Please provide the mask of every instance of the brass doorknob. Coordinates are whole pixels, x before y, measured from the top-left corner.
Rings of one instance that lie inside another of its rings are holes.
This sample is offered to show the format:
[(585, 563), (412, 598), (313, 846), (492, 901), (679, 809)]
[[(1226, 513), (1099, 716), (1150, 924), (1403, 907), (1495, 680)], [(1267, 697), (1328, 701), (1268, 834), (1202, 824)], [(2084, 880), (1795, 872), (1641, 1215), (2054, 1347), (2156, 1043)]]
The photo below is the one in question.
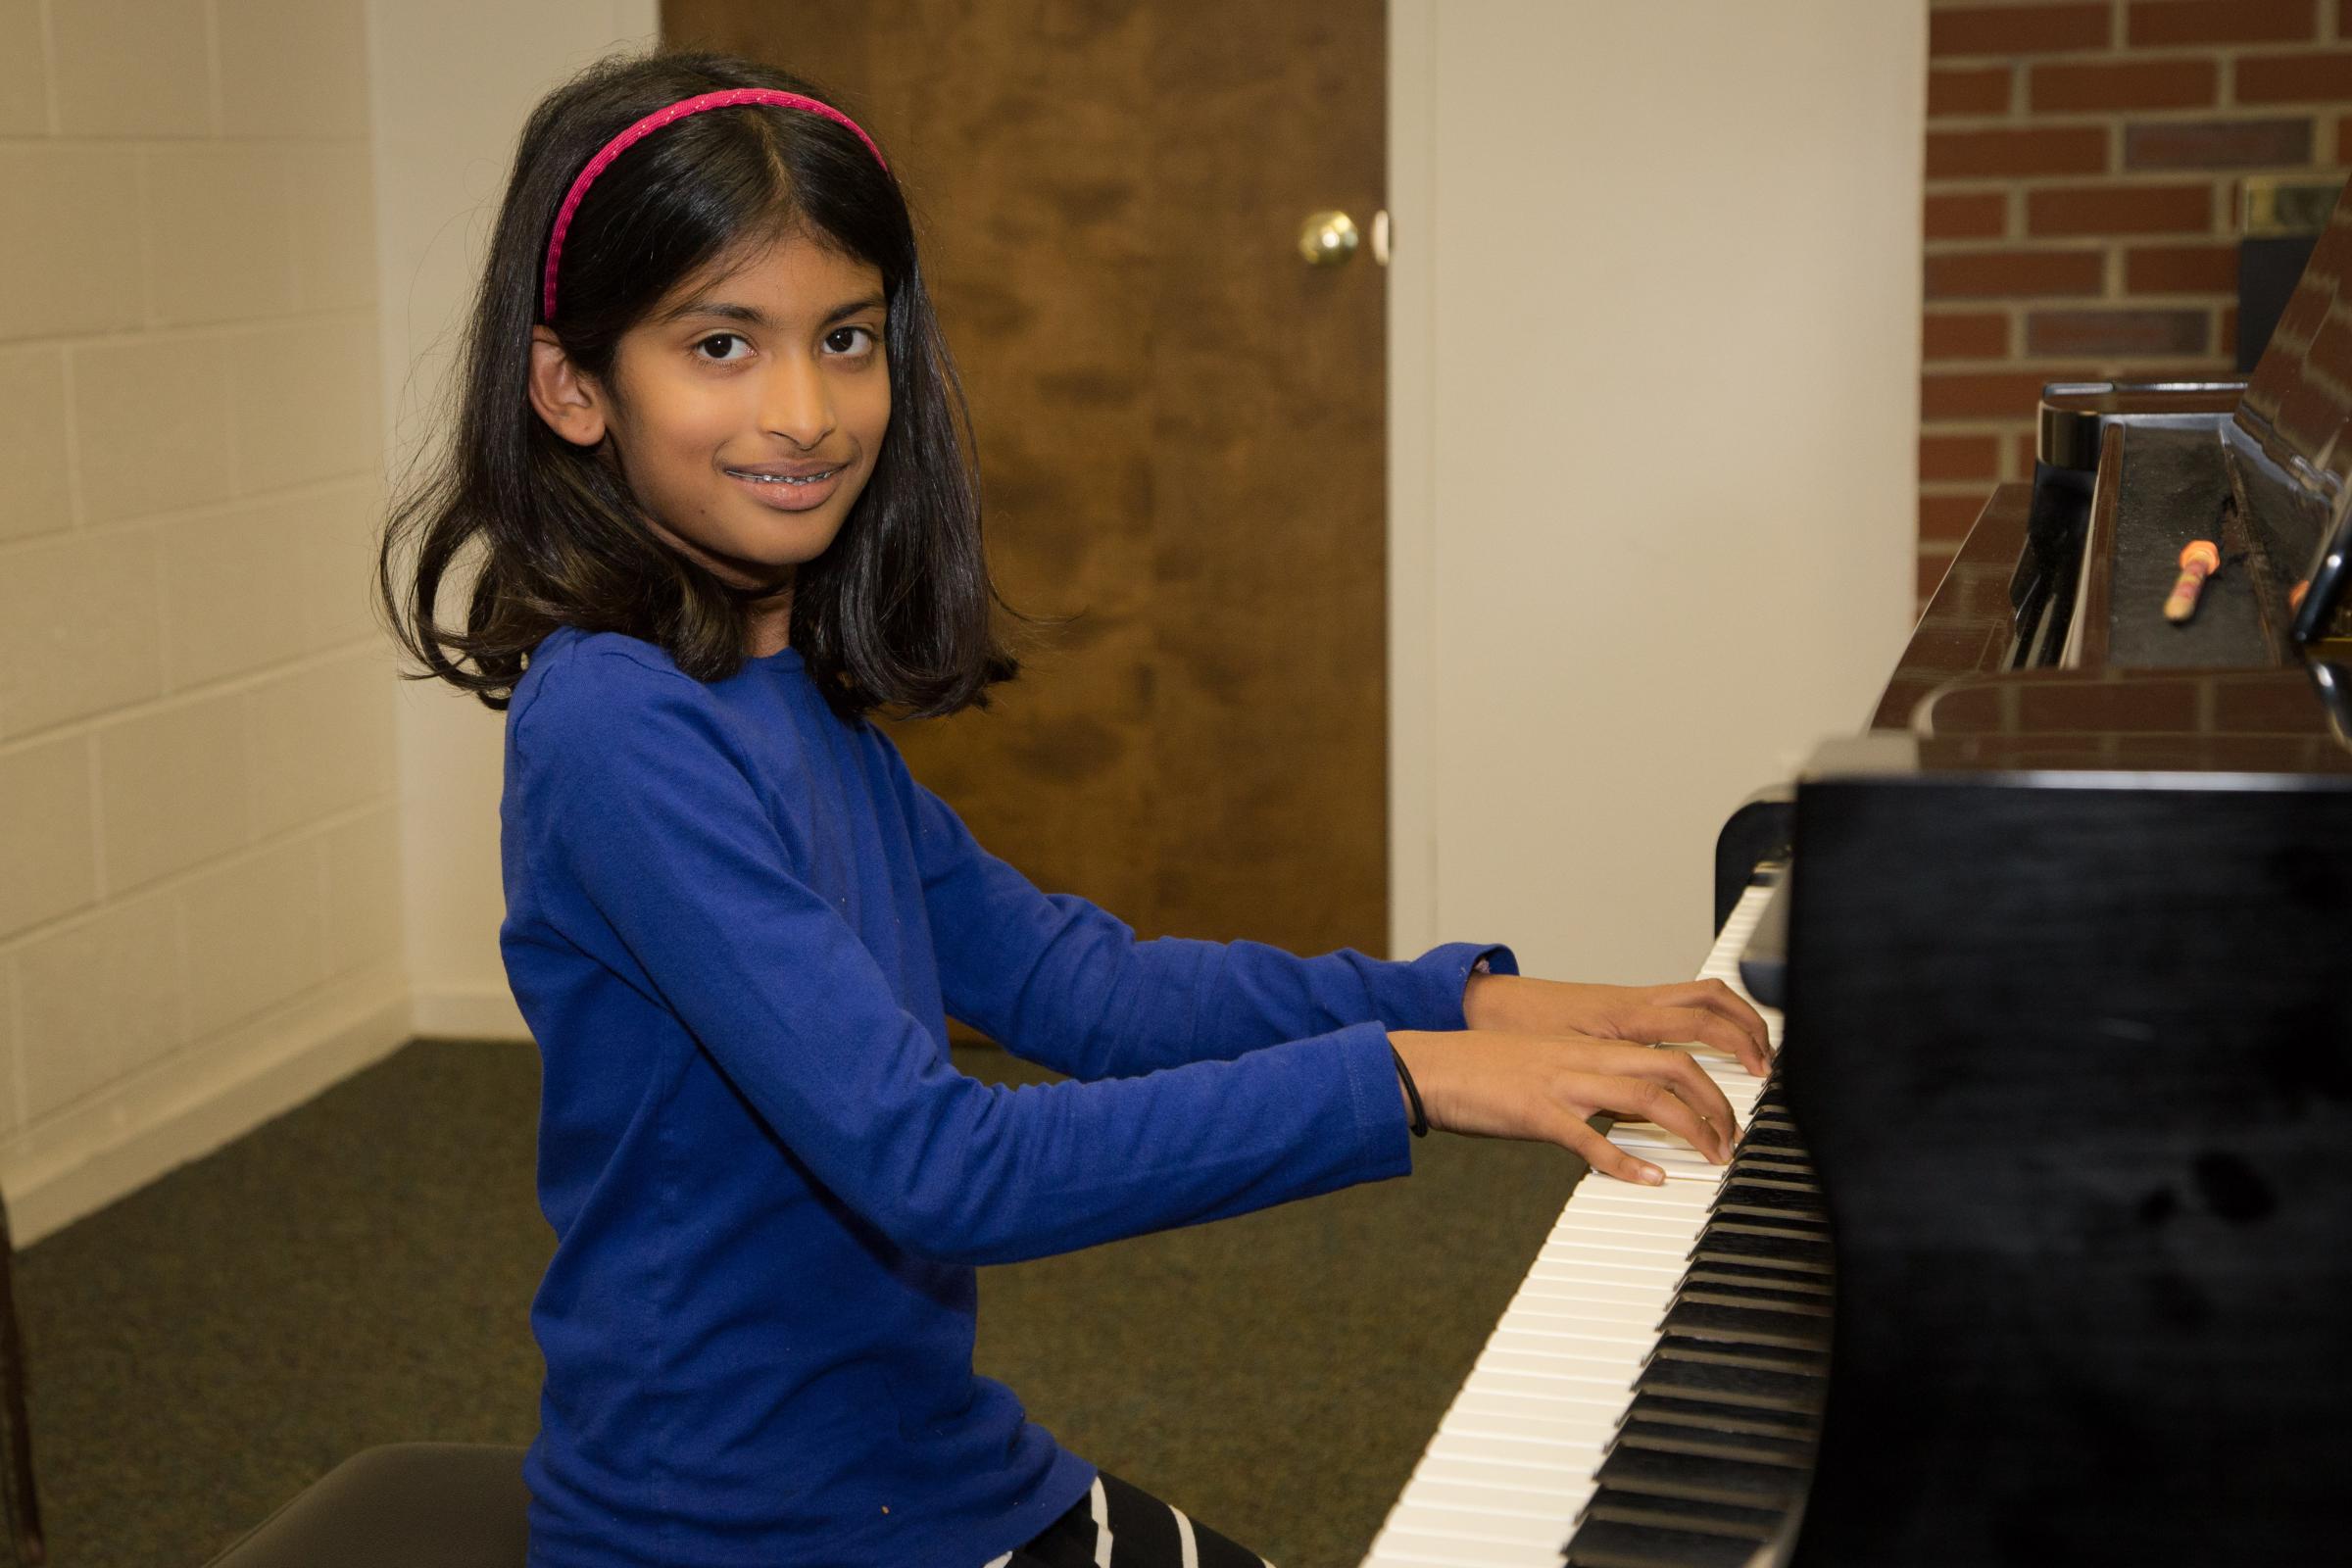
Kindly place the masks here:
[(1332, 210), (1312, 213), (1304, 220), (1298, 238), (1298, 250), (1304, 261), (1313, 266), (1332, 267), (1345, 265), (1354, 254), (1359, 244), (1359, 230), (1347, 212)]

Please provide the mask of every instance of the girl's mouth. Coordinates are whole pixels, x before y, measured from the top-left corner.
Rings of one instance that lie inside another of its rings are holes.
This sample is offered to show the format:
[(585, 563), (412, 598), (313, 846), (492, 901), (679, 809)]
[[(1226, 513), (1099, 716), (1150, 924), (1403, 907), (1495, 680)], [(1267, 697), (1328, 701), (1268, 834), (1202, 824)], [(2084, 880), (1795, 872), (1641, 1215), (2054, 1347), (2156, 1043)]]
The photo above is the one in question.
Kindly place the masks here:
[(724, 470), (728, 477), (744, 487), (761, 504), (773, 510), (796, 512), (811, 510), (823, 504), (834, 492), (844, 471), (844, 466), (838, 466), (803, 474), (763, 473), (729, 468)]
[(803, 486), (829, 480), (841, 470), (835, 467), (805, 475), (765, 474), (729, 469), (730, 476), (760, 483), (793, 486)]

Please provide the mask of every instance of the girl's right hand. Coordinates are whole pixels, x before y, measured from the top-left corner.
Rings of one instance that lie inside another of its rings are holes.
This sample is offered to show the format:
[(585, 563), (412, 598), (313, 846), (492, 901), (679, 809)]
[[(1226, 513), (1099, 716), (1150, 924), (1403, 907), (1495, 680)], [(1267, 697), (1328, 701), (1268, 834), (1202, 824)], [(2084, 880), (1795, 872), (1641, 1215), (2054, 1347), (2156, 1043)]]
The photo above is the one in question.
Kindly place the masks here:
[(1634, 1183), (1659, 1185), (1664, 1171), (1619, 1149), (1587, 1124), (1595, 1113), (1652, 1122), (1673, 1132), (1717, 1164), (1728, 1161), (1739, 1131), (1728, 1100), (1686, 1052), (1583, 1038), (1466, 1029), (1462, 1031), (1392, 1031), (1388, 1037), (1411, 1073), (1430, 1126), (1462, 1134), (1550, 1142), (1582, 1155), (1592, 1170)]

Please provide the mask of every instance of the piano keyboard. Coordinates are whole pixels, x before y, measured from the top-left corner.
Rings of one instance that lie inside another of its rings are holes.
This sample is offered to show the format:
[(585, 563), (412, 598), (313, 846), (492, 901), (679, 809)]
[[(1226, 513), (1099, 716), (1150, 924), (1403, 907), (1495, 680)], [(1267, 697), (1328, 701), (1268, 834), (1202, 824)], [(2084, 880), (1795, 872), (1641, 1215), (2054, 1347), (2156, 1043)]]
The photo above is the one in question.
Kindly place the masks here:
[[(1745, 1129), (1731, 1166), (1718, 1167), (1655, 1126), (1620, 1126), (1609, 1135), (1666, 1171), (1666, 1184), (1651, 1189), (1592, 1175), (1581, 1181), (1373, 1544), (1362, 1568), (1653, 1568), (1666, 1564), (1740, 1568), (1774, 1533), (1805, 1492), (1826, 1360), (1830, 1297), (1828, 1245), (1813, 1180), (1776, 1092), (1727, 1055), (1694, 1047), (1699, 1063), (1721, 1087)], [(1740, 988), (1738, 959), (1773, 890), (1746, 889), (1700, 973)], [(1777, 1048), (1781, 1016), (1761, 1006)]]

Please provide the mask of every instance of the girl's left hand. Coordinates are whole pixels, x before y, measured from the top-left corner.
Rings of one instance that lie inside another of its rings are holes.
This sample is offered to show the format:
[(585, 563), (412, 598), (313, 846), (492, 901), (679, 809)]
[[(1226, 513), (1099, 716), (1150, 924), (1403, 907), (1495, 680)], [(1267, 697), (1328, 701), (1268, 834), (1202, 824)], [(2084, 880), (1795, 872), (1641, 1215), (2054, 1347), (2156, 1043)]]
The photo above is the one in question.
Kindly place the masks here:
[(1705, 979), (1649, 987), (1561, 982), (1511, 975), (1472, 973), (1463, 1000), (1466, 1028), (1531, 1034), (1575, 1035), (1636, 1043), (1699, 1043), (1735, 1055), (1754, 1076), (1766, 1076), (1773, 1055), (1765, 1023), (1753, 1007), (1721, 980)]

